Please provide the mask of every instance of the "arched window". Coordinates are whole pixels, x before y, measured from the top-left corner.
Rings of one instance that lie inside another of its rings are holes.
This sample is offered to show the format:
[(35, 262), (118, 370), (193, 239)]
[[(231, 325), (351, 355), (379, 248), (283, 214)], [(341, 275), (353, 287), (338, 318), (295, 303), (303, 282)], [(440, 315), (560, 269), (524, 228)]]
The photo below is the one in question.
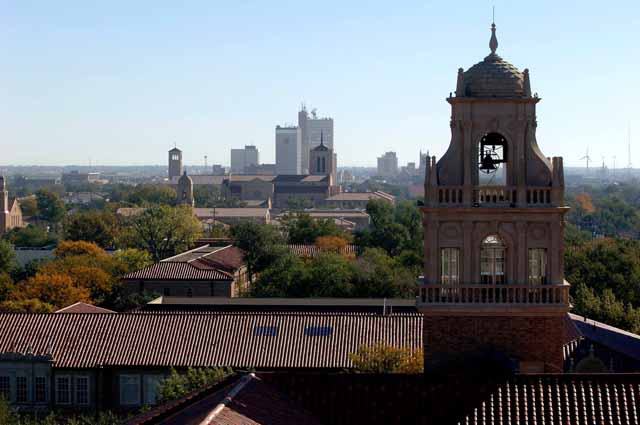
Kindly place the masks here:
[(326, 172), (326, 164), (325, 159), (326, 158), (322, 157), (322, 168), (321, 172), (324, 173)]
[(317, 157), (317, 161), (316, 170), (318, 173), (321, 172), (321, 158), (319, 157)]
[(497, 133), (487, 133), (481, 139), (478, 148), (478, 156), (479, 185), (502, 186), (506, 185), (507, 169), (507, 141), (503, 136)]
[(505, 283), (505, 247), (501, 239), (496, 235), (490, 235), (483, 240), (481, 248), (481, 284), (500, 284)]

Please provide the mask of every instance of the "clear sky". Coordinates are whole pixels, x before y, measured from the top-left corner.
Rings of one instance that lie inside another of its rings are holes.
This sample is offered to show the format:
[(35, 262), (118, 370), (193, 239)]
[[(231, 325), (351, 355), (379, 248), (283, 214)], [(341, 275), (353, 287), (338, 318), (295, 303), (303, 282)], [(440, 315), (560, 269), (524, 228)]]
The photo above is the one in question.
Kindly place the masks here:
[(495, 3), (500, 55), (520, 69), (530, 68), (532, 89), (543, 98), (538, 105), (538, 141), (546, 156), (564, 155), (566, 165), (579, 165), (588, 145), (593, 161), (627, 165), (627, 129), (630, 124), (633, 138), (632, 163), (640, 167), (640, 120), (637, 103), (640, 98), (640, 2), (634, 1), (437, 1), (281, 1), (159, 0), (61, 1), (0, 0), (0, 164), (103, 164), (165, 164), (167, 151), (175, 143), (183, 150), (186, 164), (202, 164), (206, 154), (210, 163), (229, 164), (230, 148), (256, 143), (263, 162), (274, 162), (274, 125), (294, 122), (301, 101), (335, 120), (335, 145), (340, 165), (374, 165), (377, 156), (388, 150), (396, 150), (401, 164), (417, 160), (420, 148), (442, 156), (449, 142), (449, 107), (444, 98), (455, 89), (457, 67), (469, 68), (489, 53), (491, 6)]

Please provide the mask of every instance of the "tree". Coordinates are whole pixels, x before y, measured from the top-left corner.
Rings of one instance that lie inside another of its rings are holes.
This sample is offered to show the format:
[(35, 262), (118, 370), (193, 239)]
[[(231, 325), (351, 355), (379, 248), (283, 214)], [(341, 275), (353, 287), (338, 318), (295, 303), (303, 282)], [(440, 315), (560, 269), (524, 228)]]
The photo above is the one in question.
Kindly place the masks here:
[(349, 357), (357, 371), (365, 373), (391, 373), (420, 374), (424, 372), (424, 357), (421, 349), (413, 350), (406, 348), (390, 346), (382, 343), (379, 343), (372, 346), (361, 346), (355, 353), (351, 353)]
[(337, 236), (319, 236), (315, 241), (315, 245), (319, 248), (324, 251), (329, 251), (333, 252), (340, 253), (347, 247), (348, 241), (344, 238)]
[(56, 311), (53, 305), (43, 302), (37, 299), (31, 298), (33, 299), (19, 300), (11, 300), (0, 302), (0, 311), (7, 313), (50, 313)]
[(90, 292), (87, 288), (80, 288), (75, 286), (72, 278), (64, 274), (48, 274), (39, 272), (33, 277), (28, 279), (20, 284), (12, 294), (10, 301), (24, 301), (34, 299), (51, 305), (58, 309), (75, 303), (80, 301), (91, 303)]
[(175, 369), (171, 369), (170, 375), (161, 382), (158, 392), (161, 400), (163, 402), (179, 399), (193, 392), (212, 386), (221, 382), (233, 374), (233, 371), (229, 368), (216, 368), (189, 368), (185, 374), (178, 373)]
[(313, 244), (319, 237), (328, 236), (337, 236), (346, 239), (349, 237), (335, 224), (334, 220), (326, 219), (317, 220), (305, 213), (298, 213), (294, 214), (287, 214), (282, 221), (284, 233), (287, 235), (288, 243), (293, 244)]
[(15, 253), (12, 245), (8, 242), (4, 240), (0, 240), (0, 272), (9, 272), (16, 267), (15, 257)]
[(133, 219), (128, 239), (128, 246), (148, 251), (156, 262), (179, 253), (191, 247), (200, 236), (202, 231), (200, 223), (193, 215), (191, 208), (186, 206), (170, 207), (162, 205), (148, 208), (141, 214)]
[(106, 252), (94, 243), (85, 241), (61, 241), (54, 251), (54, 255), (58, 258), (62, 258), (72, 256), (80, 256), (85, 255), (94, 257), (107, 255)]
[(212, 185), (196, 185), (193, 192), (195, 205), (199, 207), (206, 208), (220, 207), (224, 203), (220, 189), (216, 186)]
[(151, 256), (148, 252), (132, 248), (120, 250), (113, 255), (114, 260), (118, 263), (119, 270), (119, 274), (123, 275), (142, 269), (154, 263)]
[(20, 208), (23, 216), (28, 217), (34, 217), (38, 215), (38, 208), (37, 201), (35, 196), (28, 196), (30, 197), (21, 198), (19, 201)]
[(13, 228), (3, 237), (15, 246), (20, 247), (43, 247), (52, 245), (57, 242), (57, 237), (49, 232), (41, 226), (29, 225), (23, 228)]
[(410, 298), (415, 296), (417, 288), (417, 281), (415, 276), (410, 269), (408, 269), (399, 264), (384, 251), (379, 248), (368, 248), (363, 253), (356, 261), (353, 296), (357, 297), (400, 298)]
[(253, 280), (255, 274), (260, 272), (273, 263), (278, 258), (284, 255), (288, 252), (287, 248), (283, 246), (284, 242), (280, 234), (276, 228), (270, 225), (265, 225), (249, 221), (237, 224), (231, 228), (231, 233), (236, 245), (245, 252), (245, 260), (250, 280)]
[(260, 274), (257, 280), (251, 287), (251, 294), (255, 297), (278, 297), (282, 298), (291, 297), (309, 297), (307, 285), (308, 280), (307, 275), (307, 268), (301, 259), (292, 253), (287, 253), (275, 259), (270, 266), (263, 270)]
[(66, 212), (64, 204), (59, 195), (47, 189), (41, 189), (36, 192), (36, 196), (39, 213), (41, 218), (55, 225), (62, 220)]
[(115, 215), (106, 211), (88, 211), (86, 212), (80, 212), (67, 216), (63, 223), (64, 232), (66, 239), (74, 241), (83, 241), (94, 242), (105, 249), (113, 246), (115, 242), (117, 234), (117, 223)]

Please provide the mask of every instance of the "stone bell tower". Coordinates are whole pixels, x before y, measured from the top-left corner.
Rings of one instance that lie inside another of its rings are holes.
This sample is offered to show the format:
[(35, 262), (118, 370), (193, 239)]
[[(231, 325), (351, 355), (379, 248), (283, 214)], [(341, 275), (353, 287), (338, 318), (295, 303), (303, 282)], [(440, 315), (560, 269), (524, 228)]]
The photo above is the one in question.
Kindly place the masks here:
[(451, 106), (451, 140), (448, 150), (436, 164), (435, 156), (427, 159), (425, 181), (425, 205), (423, 209), (425, 268), (418, 304), (425, 317), (425, 359), (428, 366), (465, 353), (477, 354), (484, 350), (503, 353), (522, 371), (561, 372), (563, 361), (564, 321), (569, 308), (569, 286), (563, 279), (563, 223), (565, 214), (563, 165), (560, 157), (546, 158), (536, 143), (536, 106), (541, 99), (536, 94), (532, 95), (528, 70), (521, 71), (497, 55), (496, 26), (492, 23), (489, 55), (466, 71), (458, 70), (456, 92), (446, 100)]
[(187, 175), (187, 171), (185, 169), (183, 175), (179, 178), (176, 190), (177, 194), (177, 205), (187, 205), (193, 207), (194, 205), (193, 186), (193, 182), (191, 178)]

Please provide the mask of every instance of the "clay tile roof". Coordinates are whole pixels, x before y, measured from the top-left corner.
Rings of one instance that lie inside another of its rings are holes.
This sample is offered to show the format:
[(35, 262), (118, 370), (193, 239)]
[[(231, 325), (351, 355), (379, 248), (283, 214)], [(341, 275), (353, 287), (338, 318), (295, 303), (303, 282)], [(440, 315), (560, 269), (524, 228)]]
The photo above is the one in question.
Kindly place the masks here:
[(95, 313), (117, 313), (111, 310), (89, 304), (82, 302), (78, 302), (76, 303), (60, 309), (54, 313), (90, 313), (88, 314)]
[(230, 245), (222, 247), (203, 246), (169, 258), (140, 270), (128, 274), (123, 278), (127, 280), (139, 280), (143, 279), (152, 280), (232, 280), (234, 273), (244, 265), (244, 252), (235, 246)]
[[(308, 258), (317, 257), (320, 253), (328, 251), (322, 249), (315, 245), (309, 244), (291, 244), (287, 246), (291, 253), (295, 254), (296, 256)], [(356, 256), (359, 254), (360, 248), (358, 245), (348, 244), (338, 250), (338, 253), (348, 256)]]
[(469, 68), (464, 74), (465, 96), (485, 98), (519, 98), (524, 96), (524, 76), (517, 68), (496, 54), (491, 54), (482, 61)]
[(30, 352), (35, 355), (50, 354), (58, 368), (91, 368), (100, 366), (161, 367), (199, 367), (228, 366), (236, 368), (310, 368), (339, 369), (353, 367), (349, 355), (363, 345), (383, 343), (416, 350), (422, 347), (422, 316), (417, 314), (388, 315), (372, 314), (298, 314), (263, 312), (245, 312), (241, 313), (184, 313), (54, 314), (0, 314), (0, 353), (15, 353)]

